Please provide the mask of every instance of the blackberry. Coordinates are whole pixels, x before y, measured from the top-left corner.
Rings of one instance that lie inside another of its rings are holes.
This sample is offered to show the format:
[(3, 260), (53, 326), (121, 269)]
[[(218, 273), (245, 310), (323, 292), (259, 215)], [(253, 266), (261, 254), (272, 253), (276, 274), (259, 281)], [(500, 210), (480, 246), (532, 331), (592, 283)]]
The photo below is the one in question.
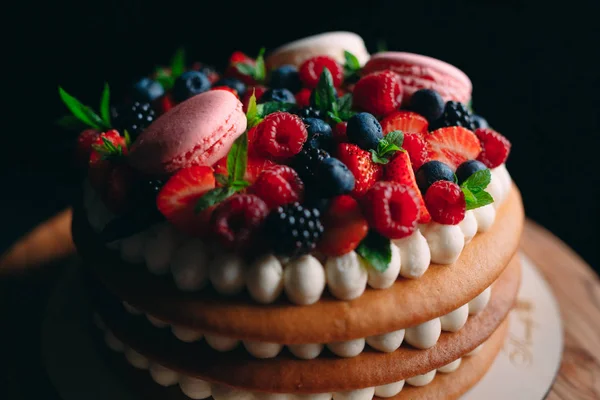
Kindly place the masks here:
[(265, 224), (266, 233), (272, 244), (274, 252), (279, 255), (295, 257), (310, 253), (316, 246), (324, 231), (320, 218), (320, 212), (315, 208), (306, 207), (298, 203), (292, 203), (278, 208), (272, 211), (267, 218)]
[(460, 126), (471, 130), (475, 130), (472, 114), (464, 104), (454, 101), (448, 101), (445, 105), (443, 115), (433, 123), (432, 130), (444, 127), (456, 126)]
[(142, 103), (137, 101), (129, 105), (118, 108), (114, 114), (113, 123), (114, 127), (123, 134), (126, 129), (130, 135), (133, 140), (156, 119), (156, 115), (155, 111), (149, 103)]
[(329, 153), (322, 149), (311, 147), (313, 146), (306, 146), (303, 150), (293, 158), (291, 165), (293, 169), (297, 172), (299, 176), (305, 185), (305, 192), (307, 193), (316, 188), (317, 184), (316, 173), (318, 165), (325, 159), (330, 157)]
[(303, 119), (308, 118), (315, 118), (322, 119), (322, 115), (321, 111), (313, 107), (309, 106), (295, 111), (294, 113)]

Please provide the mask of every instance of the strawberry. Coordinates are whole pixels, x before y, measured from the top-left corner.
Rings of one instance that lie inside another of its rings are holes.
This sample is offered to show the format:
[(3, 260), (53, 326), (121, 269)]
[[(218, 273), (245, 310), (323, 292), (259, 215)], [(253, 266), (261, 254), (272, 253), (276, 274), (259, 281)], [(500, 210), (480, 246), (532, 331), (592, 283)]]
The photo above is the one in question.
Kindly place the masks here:
[(409, 156), (407, 152), (399, 151), (398, 150), (388, 164), (384, 165), (384, 180), (396, 182), (407, 186), (414, 190), (417, 198), (420, 209), (420, 213), (418, 221), (420, 223), (426, 223), (430, 221), (431, 217), (425, 205), (425, 203), (417, 185), (415, 177)]
[(134, 179), (134, 172), (128, 164), (121, 163), (113, 166), (108, 174), (106, 182), (106, 190), (103, 196), (107, 208), (117, 214), (119, 214), (127, 210), (131, 203), (131, 192)]
[(374, 163), (370, 152), (364, 150), (353, 144), (346, 143), (342, 143), (338, 145), (336, 154), (338, 159), (345, 164), (355, 177), (355, 185), (354, 190), (350, 193), (356, 196), (362, 196), (368, 191), (370, 187), (382, 177), (383, 173), (382, 165)]
[(86, 129), (79, 134), (77, 138), (75, 153), (76, 160), (79, 165), (86, 165), (89, 161), (92, 150), (92, 145), (95, 144), (100, 132), (94, 129)]
[(213, 209), (212, 207), (198, 213), (194, 212), (197, 200), (207, 192), (215, 187), (215, 179), (212, 168), (205, 166), (192, 166), (180, 170), (172, 176), (169, 179), (161, 189), (157, 197), (157, 207), (162, 214), (174, 225), (183, 232), (193, 235), (198, 235), (205, 232), (211, 217)]
[(353, 92), (353, 103), (354, 107), (379, 116), (385, 116), (398, 109), (401, 103), (403, 91), (399, 77), (393, 71), (385, 70), (366, 75), (357, 82)]
[(422, 116), (416, 113), (409, 111), (396, 111), (389, 115), (381, 121), (381, 124), (384, 135), (395, 130), (399, 130), (405, 133), (411, 133), (415, 132), (420, 133), (427, 133), (428, 127), (428, 121)]
[(462, 127), (455, 126), (453, 127), (447, 127), (438, 129), (425, 136), (432, 155), (432, 159), (440, 161), (447, 164), (454, 170), (462, 163), (468, 160), (472, 160), (477, 158), (481, 151), (481, 147), (478, 137), (471, 131)]
[(409, 156), (414, 171), (418, 170), (423, 164), (431, 160), (431, 156), (428, 143), (427, 142), (424, 135), (420, 133), (405, 133), (402, 147), (405, 149)]
[(92, 150), (90, 156), (88, 166), (88, 177), (92, 186), (102, 196), (106, 190), (107, 180), (114, 165), (113, 161), (127, 154), (128, 150), (126, 139), (119, 134), (116, 130), (111, 130), (98, 135), (92, 145)]
[(366, 236), (368, 232), (368, 223), (363, 215), (359, 205), (355, 199), (348, 195), (342, 195), (332, 199), (327, 212), (323, 217), (322, 222), (325, 229), (323, 236), (317, 245), (317, 249), (326, 256), (339, 256), (347, 253), (355, 249)]
[[(268, 159), (256, 156), (249, 155), (248, 157), (246, 170), (244, 180), (251, 184), (255, 182), (258, 178), (262, 172), (276, 165), (274, 162)], [(228, 175), (227, 166), (227, 156), (219, 160), (214, 166), (214, 170), (215, 174)]]
[(225, 73), (225, 76), (229, 76), (238, 79), (247, 85), (252, 85), (256, 83), (252, 76), (241, 73), (237, 68), (237, 64), (244, 64), (252, 66), (256, 66), (256, 61), (242, 52), (236, 50), (230, 57), (228, 66)]
[(332, 76), (334, 87), (338, 87), (343, 83), (344, 75), (343, 67), (334, 59), (328, 56), (315, 56), (304, 61), (299, 68), (299, 76), (304, 86), (310, 89), (313, 89), (317, 87), (321, 75), (324, 69), (327, 68)]

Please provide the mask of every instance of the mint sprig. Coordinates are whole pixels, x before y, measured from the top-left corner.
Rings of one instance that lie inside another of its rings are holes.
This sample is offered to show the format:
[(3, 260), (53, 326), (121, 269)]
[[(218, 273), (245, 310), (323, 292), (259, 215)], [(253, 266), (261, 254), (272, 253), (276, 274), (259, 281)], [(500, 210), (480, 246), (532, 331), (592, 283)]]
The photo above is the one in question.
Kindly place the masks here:
[(402, 131), (397, 130), (389, 133), (382, 139), (379, 141), (378, 146), (376, 150), (370, 150), (372, 157), (372, 161), (378, 164), (385, 164), (389, 163), (390, 158), (398, 151), (403, 151), (402, 147), (404, 136)]
[(328, 116), (333, 121), (337, 123), (344, 121), (346, 121), (356, 113), (352, 109), (352, 94), (349, 93), (337, 99), (337, 91), (333, 83), (333, 78), (329, 69), (324, 68), (320, 76), (317, 86), (314, 90), (312, 95), (315, 106), (324, 114)]
[(489, 193), (485, 191), (491, 180), (491, 173), (489, 169), (485, 169), (476, 172), (460, 185), (461, 189), (465, 197), (466, 205), (466, 209), (469, 210), (485, 206), (494, 202), (493, 198)]
[(246, 131), (233, 144), (228, 154), (226, 163), (227, 169), (227, 175), (217, 174), (215, 178), (222, 186), (209, 191), (200, 198), (196, 204), (195, 211), (200, 212), (221, 202), (236, 193), (248, 187), (251, 184), (244, 179), (247, 166), (248, 142), (248, 136)]
[(234, 64), (234, 66), (241, 74), (250, 76), (258, 83), (264, 83), (266, 79), (266, 68), (264, 58), (265, 49), (263, 46), (259, 51), (254, 64), (243, 63), (239, 62)]
[(275, 101), (267, 102), (257, 105), (256, 100), (254, 92), (250, 98), (246, 115), (247, 121), (247, 125), (248, 129), (249, 129), (257, 125), (268, 115), (278, 111), (289, 111), (296, 106), (294, 103), (279, 102)]
[(350, 52), (345, 50), (344, 53), (345, 60), (344, 69), (344, 73), (345, 79), (352, 78), (358, 76), (361, 68), (360, 62), (356, 56)]
[(389, 266), (391, 259), (391, 253), (390, 240), (374, 231), (369, 231), (368, 235), (363, 240), (356, 249), (356, 252), (367, 261), (370, 266), (379, 272), (385, 272)]
[[(100, 113), (102, 117), (97, 114), (92, 108), (81, 103), (78, 99), (71, 95), (59, 86), (59, 95), (63, 102), (75, 118), (85, 125), (98, 130), (105, 130), (111, 128), (110, 115), (110, 109), (109, 105), (110, 101), (110, 90), (108, 85), (106, 82), (104, 88), (101, 102)], [(75, 126), (73, 118), (61, 118), (56, 122), (65, 127), (73, 127)]]
[[(115, 146), (110, 140), (105, 137), (101, 137), (103, 142), (101, 145), (92, 145), (93, 150), (94, 150), (101, 155), (103, 160), (107, 160), (121, 157), (124, 155), (123, 151), (123, 147), (120, 145)], [(127, 144), (127, 137), (126, 142)]]
[(185, 48), (178, 48), (172, 57), (169, 65), (170, 71), (162, 67), (158, 67), (155, 71), (155, 80), (159, 82), (163, 86), (166, 91), (172, 89), (176, 79), (185, 72), (186, 60)]

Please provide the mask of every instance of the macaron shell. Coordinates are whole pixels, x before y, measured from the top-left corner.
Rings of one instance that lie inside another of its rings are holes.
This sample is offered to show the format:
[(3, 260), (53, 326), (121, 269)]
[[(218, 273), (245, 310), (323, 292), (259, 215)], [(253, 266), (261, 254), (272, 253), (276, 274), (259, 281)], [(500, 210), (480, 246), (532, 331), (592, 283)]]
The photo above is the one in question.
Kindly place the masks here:
[(245, 131), (247, 122), (242, 108), (242, 104), (232, 93), (225, 91), (209, 91), (193, 97), (181, 103), (160, 117), (141, 134), (132, 145), (129, 157), (130, 163), (133, 167), (146, 174), (155, 175), (165, 175), (170, 174), (182, 168), (194, 165), (204, 165), (211, 166), (226, 155), (234, 141)]
[(271, 70), (285, 64), (290, 64), (298, 67), (306, 60), (315, 56), (320, 56), (324, 55), (332, 57), (341, 64), (345, 63), (344, 50), (349, 51), (357, 57), (361, 65), (364, 65), (368, 60), (370, 56), (361, 37), (355, 33), (339, 31), (340, 32), (329, 32), (300, 39), (286, 44), (276, 49), (266, 58), (266, 64)]
[(467, 103), (471, 100), (472, 83), (466, 74), (452, 65), (437, 59), (416, 54), (401, 52), (384, 52), (373, 55), (363, 70), (363, 74), (389, 69), (400, 75), (405, 95), (402, 101), (406, 104), (415, 91), (425, 88), (436, 90), (446, 102), (452, 100)]

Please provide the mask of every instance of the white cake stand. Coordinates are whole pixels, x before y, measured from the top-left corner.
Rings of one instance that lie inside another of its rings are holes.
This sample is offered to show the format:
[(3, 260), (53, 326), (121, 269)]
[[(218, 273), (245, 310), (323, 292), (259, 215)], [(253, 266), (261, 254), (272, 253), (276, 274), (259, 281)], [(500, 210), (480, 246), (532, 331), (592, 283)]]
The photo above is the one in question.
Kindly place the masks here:
[[(473, 388), (463, 396), (463, 400), (542, 400), (549, 390), (559, 369), (563, 345), (563, 335), (558, 306), (547, 284), (529, 259), (522, 255), (523, 275), (517, 305), (510, 315), (510, 332), (502, 351), (484, 378)], [(42, 342), (44, 360), (51, 380), (64, 400), (104, 400), (109, 399), (140, 400), (138, 395), (120, 381), (101, 353), (98, 345), (90, 334), (92, 311), (85, 295), (77, 268), (71, 268), (58, 285), (50, 300), (44, 321)]]

